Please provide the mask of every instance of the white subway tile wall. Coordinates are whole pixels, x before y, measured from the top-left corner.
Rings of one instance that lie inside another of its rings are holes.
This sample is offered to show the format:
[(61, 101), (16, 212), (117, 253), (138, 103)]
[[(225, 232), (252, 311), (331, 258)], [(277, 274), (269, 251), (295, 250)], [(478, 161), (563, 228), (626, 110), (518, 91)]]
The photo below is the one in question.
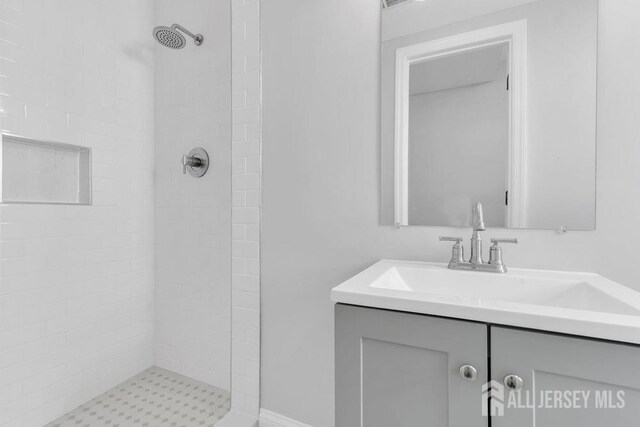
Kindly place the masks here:
[(0, 209), (0, 426), (39, 427), (153, 364), (154, 353), (154, 45), (150, 35), (154, 22), (154, 0), (99, 0), (0, 0), (0, 126), (4, 132), (93, 148), (93, 206), (2, 205)]
[[(156, 48), (156, 282), (157, 287), (155, 352), (157, 365), (226, 390), (230, 390), (231, 366), (231, 75), (231, 8), (229, 0), (157, 0), (155, 25), (170, 25), (176, 22), (193, 32), (204, 34), (204, 43), (198, 47), (188, 37), (186, 46), (180, 50), (168, 49), (158, 44)], [(199, 179), (182, 173), (181, 157), (195, 147), (202, 147), (209, 153), (211, 163), (207, 173)]]
[(257, 416), (259, 412), (260, 328), (260, 243), (261, 169), (261, 93), (260, 70), (261, 63), (260, 38), (260, 0), (232, 0), (233, 128), (233, 163), (232, 256), (232, 409)]

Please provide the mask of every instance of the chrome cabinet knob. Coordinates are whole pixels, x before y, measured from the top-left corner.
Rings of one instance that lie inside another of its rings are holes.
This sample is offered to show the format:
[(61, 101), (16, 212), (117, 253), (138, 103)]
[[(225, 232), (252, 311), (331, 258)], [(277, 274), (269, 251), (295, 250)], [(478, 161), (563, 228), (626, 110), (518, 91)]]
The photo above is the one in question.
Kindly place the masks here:
[(504, 377), (503, 383), (508, 390), (514, 391), (518, 391), (522, 389), (524, 384), (522, 379), (519, 376), (512, 374)]
[(473, 366), (469, 365), (462, 365), (459, 369), (460, 376), (465, 380), (468, 381), (475, 381), (477, 377), (477, 371)]

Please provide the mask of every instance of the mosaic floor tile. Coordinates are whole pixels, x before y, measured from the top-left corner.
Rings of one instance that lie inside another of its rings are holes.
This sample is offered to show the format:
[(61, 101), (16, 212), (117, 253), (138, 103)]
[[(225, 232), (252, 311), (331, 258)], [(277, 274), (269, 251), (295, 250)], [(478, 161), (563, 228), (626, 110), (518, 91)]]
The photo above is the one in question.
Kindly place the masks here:
[(137, 375), (48, 424), (47, 427), (211, 427), (230, 410), (230, 394), (226, 391), (160, 368), (152, 367)]

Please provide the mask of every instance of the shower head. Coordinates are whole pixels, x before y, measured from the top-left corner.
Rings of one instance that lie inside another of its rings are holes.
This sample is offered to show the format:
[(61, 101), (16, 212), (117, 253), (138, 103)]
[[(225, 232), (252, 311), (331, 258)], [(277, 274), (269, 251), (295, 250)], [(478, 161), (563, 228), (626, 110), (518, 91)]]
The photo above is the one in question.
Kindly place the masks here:
[(182, 49), (186, 44), (186, 39), (180, 31), (184, 33), (193, 39), (195, 44), (199, 47), (203, 42), (203, 37), (200, 33), (195, 35), (178, 24), (174, 24), (170, 27), (164, 26), (158, 26), (154, 28), (153, 35), (157, 42), (166, 47), (174, 49)]

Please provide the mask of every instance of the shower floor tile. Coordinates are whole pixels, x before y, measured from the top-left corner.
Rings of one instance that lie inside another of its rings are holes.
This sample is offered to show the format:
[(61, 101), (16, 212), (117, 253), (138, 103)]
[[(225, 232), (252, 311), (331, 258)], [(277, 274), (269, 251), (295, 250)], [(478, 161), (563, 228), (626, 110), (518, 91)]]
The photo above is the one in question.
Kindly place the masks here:
[(230, 407), (230, 396), (228, 392), (158, 367), (152, 367), (64, 415), (45, 427), (169, 427), (212, 426), (226, 414)]

